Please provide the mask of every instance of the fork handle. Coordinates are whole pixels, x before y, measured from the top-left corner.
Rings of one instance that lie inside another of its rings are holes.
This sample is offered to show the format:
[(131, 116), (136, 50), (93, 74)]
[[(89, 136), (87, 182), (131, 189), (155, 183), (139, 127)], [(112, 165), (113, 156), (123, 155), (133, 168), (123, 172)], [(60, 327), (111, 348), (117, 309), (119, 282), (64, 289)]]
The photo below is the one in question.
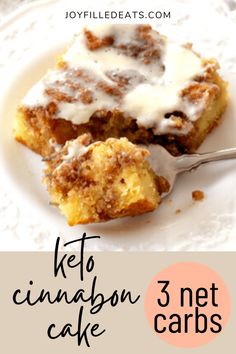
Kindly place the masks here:
[(179, 157), (176, 158), (176, 168), (177, 168), (176, 172), (179, 173), (186, 171), (190, 171), (199, 167), (200, 165), (205, 164), (211, 162), (222, 160), (232, 159), (236, 158), (236, 148), (228, 148), (230, 149), (226, 149), (213, 152), (198, 154), (187, 155), (183, 155)]

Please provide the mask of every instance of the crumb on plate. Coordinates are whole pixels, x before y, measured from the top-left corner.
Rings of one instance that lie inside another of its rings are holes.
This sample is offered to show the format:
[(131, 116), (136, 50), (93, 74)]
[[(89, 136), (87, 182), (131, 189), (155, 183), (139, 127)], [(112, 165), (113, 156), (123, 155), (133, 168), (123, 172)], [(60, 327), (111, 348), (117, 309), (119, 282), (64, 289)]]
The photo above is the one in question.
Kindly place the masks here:
[(205, 196), (204, 197), (204, 192), (200, 190), (196, 190), (192, 192), (192, 199), (195, 201), (201, 201), (203, 200)]

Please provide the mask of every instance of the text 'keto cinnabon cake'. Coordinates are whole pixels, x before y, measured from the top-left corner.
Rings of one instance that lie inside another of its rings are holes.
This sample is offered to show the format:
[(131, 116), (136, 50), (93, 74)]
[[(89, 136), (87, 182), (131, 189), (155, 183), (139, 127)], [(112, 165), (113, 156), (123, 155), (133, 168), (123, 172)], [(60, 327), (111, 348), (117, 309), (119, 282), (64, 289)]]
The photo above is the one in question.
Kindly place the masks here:
[(49, 156), (53, 151), (55, 143), (62, 144), (85, 133), (90, 133), (94, 141), (125, 137), (133, 143), (157, 143), (163, 145), (174, 155), (194, 152), (218, 121), (226, 107), (227, 101), (227, 86), (218, 73), (219, 66), (216, 60), (203, 58), (193, 51), (191, 45), (177, 45), (158, 33), (148, 25), (118, 25), (106, 24), (97, 26), (89, 26), (77, 35), (71, 47), (58, 59), (56, 67), (45, 75), (27, 94), (18, 110), (15, 127), (16, 139), (43, 156)]

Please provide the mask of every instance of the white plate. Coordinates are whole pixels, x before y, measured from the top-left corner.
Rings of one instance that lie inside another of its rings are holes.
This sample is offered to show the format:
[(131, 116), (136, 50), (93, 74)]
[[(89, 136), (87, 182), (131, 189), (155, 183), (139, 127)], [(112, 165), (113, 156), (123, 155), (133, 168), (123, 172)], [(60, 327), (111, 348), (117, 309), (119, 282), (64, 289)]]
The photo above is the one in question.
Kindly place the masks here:
[[(34, 82), (40, 78), (47, 69), (53, 65), (55, 55), (63, 51), (67, 43), (63, 37), (55, 42), (50, 40), (36, 55), (7, 75), (7, 86), (1, 94), (0, 117), (0, 161), (1, 173), (6, 187), (20, 206), (35, 216), (46, 230), (53, 227), (55, 234), (55, 239), (60, 233), (67, 241), (79, 236), (85, 231), (89, 234), (97, 234), (101, 236), (101, 240), (93, 242), (88, 248), (92, 250), (208, 250), (236, 250), (236, 192), (235, 188), (236, 176), (236, 160), (215, 163), (201, 168), (194, 172), (183, 175), (178, 179), (173, 193), (165, 200), (157, 211), (139, 217), (122, 219), (106, 223), (83, 226), (68, 227), (64, 218), (55, 208), (49, 206), (49, 198), (45, 188), (41, 182), (43, 165), (40, 157), (15, 141), (12, 136), (12, 127), (16, 108), (22, 98)], [(226, 73), (225, 77), (230, 81), (230, 103), (221, 126), (213, 131), (201, 147), (200, 151), (209, 151), (236, 146), (236, 103), (233, 98), (236, 91), (236, 77)], [(191, 194), (194, 189), (204, 190), (205, 198), (202, 202), (192, 202)], [(176, 209), (181, 209), (181, 213), (175, 214)]]

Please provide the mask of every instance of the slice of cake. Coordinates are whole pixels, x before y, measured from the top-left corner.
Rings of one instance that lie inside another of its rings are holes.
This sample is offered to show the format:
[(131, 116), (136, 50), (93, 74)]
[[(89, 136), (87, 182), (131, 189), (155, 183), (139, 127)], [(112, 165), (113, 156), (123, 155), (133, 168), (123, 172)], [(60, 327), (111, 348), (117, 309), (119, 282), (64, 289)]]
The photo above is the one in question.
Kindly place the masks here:
[(161, 193), (167, 192), (169, 188), (169, 183), (162, 177), (156, 176), (145, 158), (150, 154), (146, 149), (140, 148), (132, 144), (125, 138), (118, 139), (110, 138), (104, 142), (97, 142), (90, 144), (91, 137), (85, 134), (74, 140), (66, 143), (62, 149), (49, 158), (46, 159), (45, 182), (51, 197), (52, 204), (57, 205), (62, 213), (66, 216), (69, 225), (81, 224), (106, 221), (112, 219), (128, 216), (133, 216), (154, 210), (159, 205)]
[(106, 24), (98, 26), (88, 26), (78, 34), (70, 48), (59, 58), (55, 69), (48, 72), (28, 93), (18, 109), (15, 126), (15, 135), (17, 140), (44, 156), (50, 155), (54, 148), (52, 141), (61, 144), (84, 133), (90, 133), (93, 141), (104, 140), (110, 137), (127, 137), (131, 142), (144, 144), (157, 143), (162, 145), (175, 155), (194, 152), (214, 126), (216, 126), (227, 104), (227, 85), (218, 74), (219, 65), (216, 60), (203, 59), (193, 51), (191, 45), (177, 45), (158, 33), (148, 25), (120, 25)]

